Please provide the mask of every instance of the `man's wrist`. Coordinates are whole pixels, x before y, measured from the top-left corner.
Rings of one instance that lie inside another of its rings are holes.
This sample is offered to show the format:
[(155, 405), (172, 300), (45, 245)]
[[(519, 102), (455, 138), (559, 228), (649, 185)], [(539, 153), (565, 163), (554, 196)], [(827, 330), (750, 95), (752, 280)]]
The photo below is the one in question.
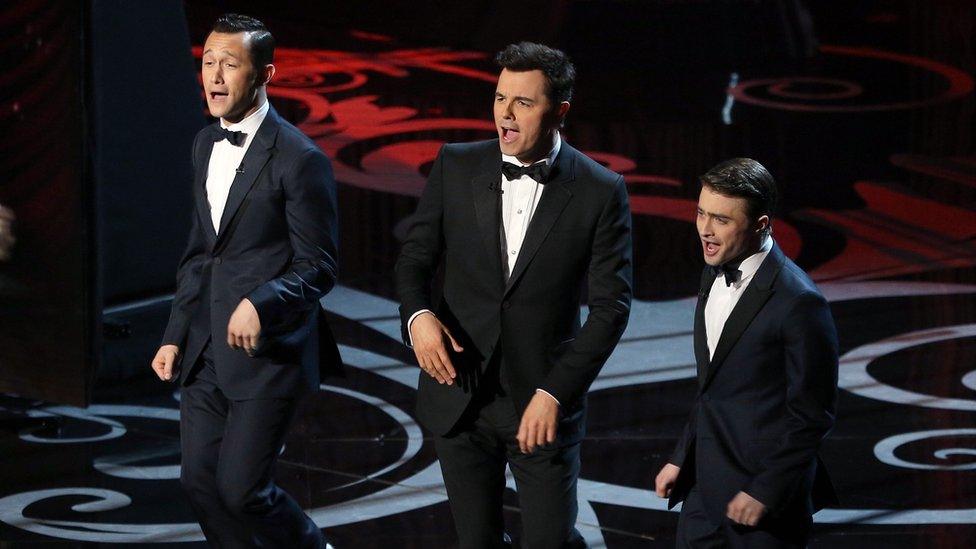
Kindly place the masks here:
[(541, 393), (549, 397), (557, 406), (561, 407), (561, 403), (559, 401), (555, 396), (541, 388), (537, 388), (536, 391), (537, 394)]
[(427, 309), (421, 309), (412, 314), (409, 318), (407, 322), (407, 330), (408, 340), (407, 344), (408, 348), (413, 348), (412, 333), (412, 325), (416, 318), (423, 314), (430, 314), (436, 316), (431, 310)]

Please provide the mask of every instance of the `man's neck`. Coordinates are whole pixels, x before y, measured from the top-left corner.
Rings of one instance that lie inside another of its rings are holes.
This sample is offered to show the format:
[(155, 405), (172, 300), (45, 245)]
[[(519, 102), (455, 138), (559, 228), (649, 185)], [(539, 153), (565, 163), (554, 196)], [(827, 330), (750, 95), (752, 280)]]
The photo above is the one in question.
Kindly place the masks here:
[(740, 254), (733, 258), (723, 263), (722, 266), (736, 267), (742, 263), (746, 259), (763, 251), (767, 236), (763, 235), (756, 240), (750, 243), (750, 246)]
[(548, 157), (552, 150), (555, 144), (555, 135), (557, 130), (551, 130), (546, 137), (540, 139), (535, 148), (526, 155), (516, 157), (520, 162), (526, 165), (530, 165), (540, 161)]
[(221, 119), (225, 125), (235, 124), (239, 123), (257, 111), (267, 100), (265, 92), (259, 91), (256, 95), (251, 105), (242, 114), (234, 116), (230, 118), (226, 117), (221, 117)]

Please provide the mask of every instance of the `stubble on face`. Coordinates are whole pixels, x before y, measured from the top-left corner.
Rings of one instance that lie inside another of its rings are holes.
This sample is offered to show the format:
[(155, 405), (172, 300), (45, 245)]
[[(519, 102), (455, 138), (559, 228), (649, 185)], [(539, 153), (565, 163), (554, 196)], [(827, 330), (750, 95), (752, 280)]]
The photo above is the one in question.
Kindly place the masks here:
[(560, 116), (558, 108), (554, 108), (547, 94), (548, 84), (545, 74), (541, 70), (521, 71), (511, 71), (503, 68), (499, 76), (494, 101), (493, 111), (501, 152), (506, 155), (514, 156), (524, 163), (531, 163), (544, 157), (551, 149), (554, 132), (558, 129)]

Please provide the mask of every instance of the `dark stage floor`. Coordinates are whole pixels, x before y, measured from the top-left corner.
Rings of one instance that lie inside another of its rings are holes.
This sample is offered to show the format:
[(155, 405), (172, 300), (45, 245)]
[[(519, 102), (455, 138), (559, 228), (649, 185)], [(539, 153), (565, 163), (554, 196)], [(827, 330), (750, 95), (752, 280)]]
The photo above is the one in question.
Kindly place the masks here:
[[(687, 65), (603, 63), (579, 49), (579, 87), (565, 134), (570, 143), (627, 176), (634, 214), (636, 298), (627, 333), (590, 392), (589, 420), (579, 490), (579, 528), (593, 548), (671, 547), (677, 518), (651, 490), (654, 476), (676, 441), (696, 387), (691, 337), (693, 306), (702, 264), (693, 226), (698, 175), (723, 158), (748, 155), (766, 164), (785, 190), (784, 215), (774, 223), (776, 240), (816, 280), (832, 305), (842, 344), (839, 418), (822, 452), (843, 504), (817, 513), (813, 548), (972, 548), (976, 533), (976, 157), (973, 152), (973, 45), (964, 33), (945, 30), (974, 24), (973, 11), (869, 4), (881, 8), (840, 16), (816, 8), (820, 53), (803, 63), (728, 68), (719, 63), (697, 71)], [(329, 381), (308, 402), (284, 449), (278, 476), (338, 547), (452, 547), (456, 542), (433, 445), (416, 422), (413, 409), (418, 370), (400, 340), (391, 271), (402, 232), (440, 143), (491, 138), (490, 103), (496, 73), (485, 50), (426, 46), (383, 33), (343, 29), (317, 32), (306, 22), (266, 19), (301, 46), (282, 38), (271, 101), (334, 158), (342, 218), (342, 284), (324, 300), (349, 368), (347, 379)], [(201, 533), (179, 491), (177, 397), (172, 388), (147, 380), (97, 390), (97, 404), (86, 410), (4, 399), (0, 406), (24, 409), (39, 426), (0, 433), (0, 548), (201, 545)], [(510, 491), (506, 516), (514, 538), (521, 529), (515, 493)]]

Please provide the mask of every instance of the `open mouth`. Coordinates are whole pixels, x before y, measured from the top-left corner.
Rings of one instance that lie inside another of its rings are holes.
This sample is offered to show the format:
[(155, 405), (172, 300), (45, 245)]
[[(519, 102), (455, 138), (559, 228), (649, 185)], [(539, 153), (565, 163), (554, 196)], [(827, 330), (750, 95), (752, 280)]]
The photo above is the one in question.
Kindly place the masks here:
[(718, 251), (720, 246), (715, 243), (703, 240), (702, 243), (704, 251), (707, 256), (714, 256)]
[(225, 92), (210, 92), (209, 95), (211, 100), (216, 101), (220, 101), (227, 97), (228, 94)]
[(511, 143), (515, 141), (518, 137), (520, 133), (517, 129), (501, 127), (501, 138), (504, 143)]

